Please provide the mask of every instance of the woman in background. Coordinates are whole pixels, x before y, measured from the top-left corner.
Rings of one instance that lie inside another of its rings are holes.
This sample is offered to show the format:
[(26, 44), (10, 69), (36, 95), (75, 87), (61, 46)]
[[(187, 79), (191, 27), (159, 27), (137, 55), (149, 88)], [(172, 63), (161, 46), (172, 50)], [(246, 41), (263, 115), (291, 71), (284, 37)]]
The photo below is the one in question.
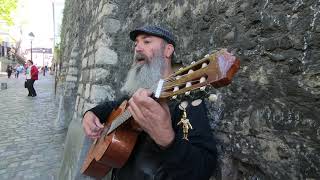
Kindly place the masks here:
[(36, 66), (35, 66), (31, 60), (29, 60), (27, 61), (26, 78), (27, 82), (28, 96), (32, 96), (33, 97), (37, 96), (36, 92), (34, 88), (34, 84), (35, 80), (38, 80), (38, 70)]

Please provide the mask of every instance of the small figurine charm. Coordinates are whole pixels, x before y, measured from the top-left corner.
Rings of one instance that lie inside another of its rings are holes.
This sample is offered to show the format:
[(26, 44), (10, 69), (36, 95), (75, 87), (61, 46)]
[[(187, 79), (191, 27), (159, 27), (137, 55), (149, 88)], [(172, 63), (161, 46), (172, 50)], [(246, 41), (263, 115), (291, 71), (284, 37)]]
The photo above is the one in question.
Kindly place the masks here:
[(192, 129), (192, 125), (190, 123), (188, 118), (187, 120), (187, 114), (185, 108), (183, 108), (183, 114), (181, 119), (177, 124), (177, 125), (181, 125), (182, 123), (183, 133), (183, 137), (182, 139), (188, 140), (188, 133), (189, 129)]

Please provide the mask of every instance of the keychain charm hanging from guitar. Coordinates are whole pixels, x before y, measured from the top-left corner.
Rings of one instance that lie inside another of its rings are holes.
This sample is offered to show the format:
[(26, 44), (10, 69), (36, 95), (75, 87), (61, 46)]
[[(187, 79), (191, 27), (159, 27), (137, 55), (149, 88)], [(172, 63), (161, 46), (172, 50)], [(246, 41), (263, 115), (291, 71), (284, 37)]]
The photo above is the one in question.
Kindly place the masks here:
[(183, 138), (181, 139), (184, 139), (188, 141), (189, 141), (188, 137), (189, 129), (192, 129), (192, 125), (191, 124), (187, 118), (186, 108), (183, 107), (183, 112), (181, 120), (177, 123), (178, 126), (181, 125), (183, 130)]

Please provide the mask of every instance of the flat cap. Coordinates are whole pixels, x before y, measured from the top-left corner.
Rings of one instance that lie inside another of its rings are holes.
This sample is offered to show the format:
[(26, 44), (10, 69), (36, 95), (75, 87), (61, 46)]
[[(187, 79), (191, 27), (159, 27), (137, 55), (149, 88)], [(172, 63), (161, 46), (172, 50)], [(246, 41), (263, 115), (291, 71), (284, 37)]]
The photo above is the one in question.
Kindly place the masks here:
[(139, 28), (138, 28), (130, 32), (130, 39), (134, 41), (135, 41), (136, 37), (140, 34), (146, 34), (155, 36), (159, 37), (163, 39), (174, 46), (175, 46), (175, 42), (174, 37), (172, 33), (166, 29), (158, 26), (144, 26)]

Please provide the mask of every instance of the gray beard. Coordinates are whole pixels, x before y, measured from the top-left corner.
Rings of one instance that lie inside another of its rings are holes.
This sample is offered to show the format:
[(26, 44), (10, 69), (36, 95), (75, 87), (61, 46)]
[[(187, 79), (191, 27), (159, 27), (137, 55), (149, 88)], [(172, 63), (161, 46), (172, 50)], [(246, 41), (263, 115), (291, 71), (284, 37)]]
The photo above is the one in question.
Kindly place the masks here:
[(127, 76), (126, 80), (122, 88), (121, 89), (122, 92), (130, 96), (131, 96), (140, 88), (149, 89), (153, 91), (154, 91), (157, 85), (157, 83), (162, 76), (162, 72), (164, 67), (164, 58), (160, 55), (156, 55), (150, 60), (146, 60), (144, 64), (140, 64), (134, 63), (130, 69)]

